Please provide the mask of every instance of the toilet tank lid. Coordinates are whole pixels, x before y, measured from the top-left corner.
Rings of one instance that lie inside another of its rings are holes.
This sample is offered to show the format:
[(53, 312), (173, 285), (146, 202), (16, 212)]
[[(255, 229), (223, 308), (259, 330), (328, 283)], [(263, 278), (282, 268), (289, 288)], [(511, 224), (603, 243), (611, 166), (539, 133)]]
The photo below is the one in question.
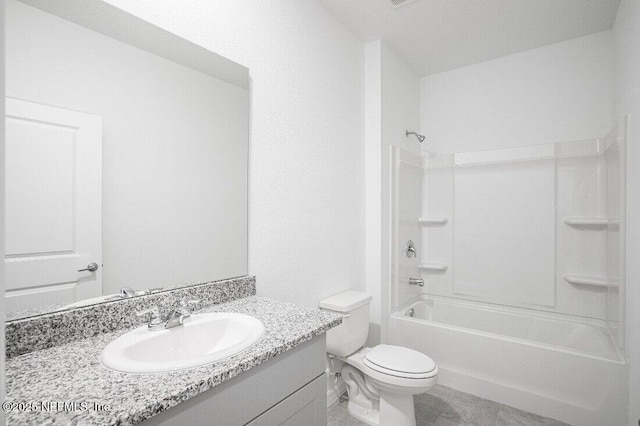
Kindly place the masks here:
[(319, 306), (320, 308), (340, 312), (346, 313), (358, 308), (369, 303), (372, 298), (371, 295), (362, 292), (354, 291), (347, 291), (329, 297), (320, 301)]

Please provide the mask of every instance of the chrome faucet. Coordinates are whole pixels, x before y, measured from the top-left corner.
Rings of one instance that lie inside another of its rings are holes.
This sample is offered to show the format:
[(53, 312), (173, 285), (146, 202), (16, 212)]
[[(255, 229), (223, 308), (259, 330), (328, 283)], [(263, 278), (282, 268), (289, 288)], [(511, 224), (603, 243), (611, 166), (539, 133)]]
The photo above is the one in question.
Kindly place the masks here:
[(155, 330), (164, 329), (166, 324), (162, 319), (162, 316), (157, 306), (144, 310), (136, 312), (136, 314), (138, 317), (150, 314), (150, 320), (148, 324), (148, 330)]
[(200, 301), (198, 300), (184, 301), (183, 299), (177, 308), (173, 308), (167, 315), (163, 315), (157, 306), (144, 310), (140, 311), (135, 314), (138, 316), (142, 316), (150, 314), (150, 320), (148, 324), (148, 329), (154, 331), (152, 330), (170, 329), (185, 324), (191, 320), (191, 314), (190, 305), (195, 305)]
[(161, 287), (157, 288), (150, 288), (146, 290), (137, 291), (130, 287), (122, 287), (119, 293), (105, 298), (105, 301), (110, 301), (124, 299), (143, 295), (156, 293), (163, 290)]
[(409, 285), (417, 285), (421, 287), (424, 287), (424, 280), (420, 278), (408, 278), (408, 281)]
[(165, 328), (172, 328), (181, 325), (190, 321), (191, 319), (191, 314), (190, 305), (196, 305), (200, 300), (196, 300), (186, 301), (182, 300), (177, 308), (173, 309), (168, 316)]
[(129, 287), (122, 287), (119, 293), (108, 297), (104, 300), (108, 301), (117, 300), (133, 297), (139, 294), (133, 289), (134, 288)]

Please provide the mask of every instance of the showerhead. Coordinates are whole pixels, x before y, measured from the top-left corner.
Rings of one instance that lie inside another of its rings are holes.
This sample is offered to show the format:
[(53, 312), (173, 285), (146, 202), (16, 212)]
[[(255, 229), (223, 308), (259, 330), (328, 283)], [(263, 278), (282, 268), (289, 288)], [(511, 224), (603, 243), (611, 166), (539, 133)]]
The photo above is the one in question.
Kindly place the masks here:
[(407, 130), (406, 131), (406, 135), (407, 137), (412, 134), (416, 136), (420, 143), (421, 143), (425, 140), (425, 136), (418, 134), (415, 132), (411, 132)]

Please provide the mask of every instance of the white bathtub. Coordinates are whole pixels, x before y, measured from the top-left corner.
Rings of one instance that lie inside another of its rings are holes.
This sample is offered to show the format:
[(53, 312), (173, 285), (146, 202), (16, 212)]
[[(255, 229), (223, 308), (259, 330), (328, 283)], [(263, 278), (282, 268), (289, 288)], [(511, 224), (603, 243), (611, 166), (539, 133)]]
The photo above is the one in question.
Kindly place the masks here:
[(489, 399), (576, 425), (612, 426), (625, 425), (627, 368), (608, 331), (604, 322), (536, 311), (429, 296), (393, 313), (389, 322), (389, 342), (418, 350), (428, 355), (439, 365), (439, 383)]

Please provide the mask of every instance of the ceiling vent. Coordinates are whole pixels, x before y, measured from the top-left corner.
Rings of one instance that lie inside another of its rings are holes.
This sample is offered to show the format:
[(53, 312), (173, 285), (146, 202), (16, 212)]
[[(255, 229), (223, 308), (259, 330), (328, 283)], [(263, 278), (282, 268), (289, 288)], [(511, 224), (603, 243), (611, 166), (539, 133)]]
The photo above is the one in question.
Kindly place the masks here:
[(389, 5), (395, 9), (399, 8), (408, 4), (411, 3), (415, 2), (417, 0), (386, 0), (386, 1)]

